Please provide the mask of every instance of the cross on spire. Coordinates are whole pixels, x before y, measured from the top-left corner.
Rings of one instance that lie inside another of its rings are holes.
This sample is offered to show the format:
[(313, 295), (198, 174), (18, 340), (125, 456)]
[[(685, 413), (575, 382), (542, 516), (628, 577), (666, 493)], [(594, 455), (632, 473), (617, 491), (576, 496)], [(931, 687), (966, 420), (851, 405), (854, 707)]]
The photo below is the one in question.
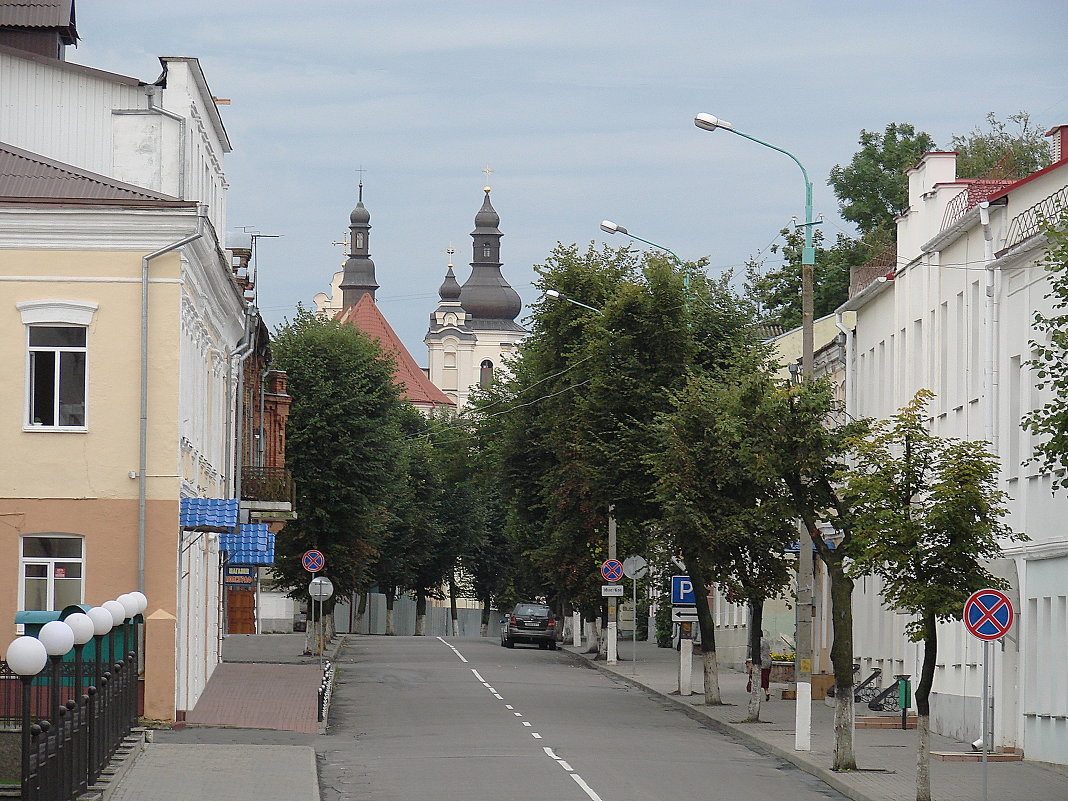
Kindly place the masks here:
[(489, 189), (489, 182), (492, 175), (495, 171), (487, 164), (482, 170), (486, 177), (486, 189)]

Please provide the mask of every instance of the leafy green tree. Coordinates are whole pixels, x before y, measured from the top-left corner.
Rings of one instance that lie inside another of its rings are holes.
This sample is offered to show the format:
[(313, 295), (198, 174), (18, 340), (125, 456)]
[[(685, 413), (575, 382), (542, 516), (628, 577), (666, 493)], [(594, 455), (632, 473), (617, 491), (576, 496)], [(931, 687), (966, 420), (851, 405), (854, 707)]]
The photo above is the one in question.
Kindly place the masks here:
[(982, 443), (935, 436), (929, 432), (927, 406), (934, 393), (922, 389), (912, 401), (889, 419), (874, 424), (870, 436), (857, 441), (855, 465), (848, 471), (841, 497), (851, 510), (854, 540), (852, 576), (875, 574), (882, 580), (881, 595), (889, 608), (916, 616), (905, 628), (911, 640), (924, 643), (923, 663), (915, 694), (918, 717), (916, 801), (930, 801), (930, 695), (937, 659), (939, 622), (961, 619), (966, 600), (974, 592), (985, 587), (1007, 587), (1007, 582), (992, 575), (983, 564), (1001, 554), (1000, 541), (1024, 540), (1003, 523), (1007, 495), (998, 489), (998, 463)]
[(274, 574), (291, 597), (307, 600), (307, 574), (301, 566), (301, 555), (310, 548), (324, 553), (327, 573), (335, 586), (335, 595), (324, 607), (329, 613), (335, 600), (364, 587), (385, 532), (381, 510), (387, 505), (400, 441), (396, 418), (401, 404), (390, 361), (383, 356), (376, 344), (354, 327), (340, 325), (301, 308), (293, 320), (277, 327), (271, 347), (276, 365), (287, 372), (289, 390), (293, 401), (287, 427), (286, 460), (295, 481), (299, 518), (287, 523), (277, 540)]
[[(829, 575), (833, 641), (830, 651), (837, 688), (835, 710), (835, 742), (832, 765), (833, 770), (855, 770), (856, 762), (853, 740), (853, 685), (852, 580), (847, 569), (853, 550), (853, 526), (851, 512), (840, 493), (840, 479), (846, 467), (852, 442), (866, 431), (866, 422), (846, 419), (836, 404), (831, 384), (823, 378), (795, 386), (775, 386), (763, 393), (753, 413), (750, 434), (753, 438), (753, 452), (760, 455), (756, 468), (778, 478), (787, 488), (795, 515), (800, 519)], [(837, 542), (836, 548), (825, 542), (820, 522), (832, 525)]]
[(847, 166), (836, 165), (830, 172), (829, 183), (840, 202), (842, 216), (856, 225), (863, 235), (879, 234), (883, 238), (893, 239), (896, 234), (895, 218), (907, 208), (908, 202), (906, 170), (914, 166), (924, 153), (935, 149), (935, 142), (928, 134), (907, 123), (889, 123), (883, 132), (861, 130), (858, 142), (860, 147)]
[(1068, 484), (1068, 379), (1068, 212), (1063, 212), (1058, 219), (1050, 221), (1045, 228), (1049, 245), (1043, 264), (1048, 275), (1049, 289), (1045, 297), (1052, 303), (1051, 313), (1035, 312), (1034, 328), (1045, 335), (1042, 340), (1030, 342), (1035, 357), (1027, 363), (1035, 372), (1037, 389), (1053, 392), (1051, 399), (1023, 417), (1022, 425), (1036, 435), (1037, 441), (1029, 463), (1035, 463), (1052, 475), (1052, 486), (1054, 490), (1064, 489)]
[[(957, 152), (956, 169), (958, 178), (974, 178), (987, 177), (1019, 179), (1051, 164), (1051, 152), (1042, 128), (1032, 125), (1028, 112), (1021, 111), (1009, 116), (1007, 121), (998, 120), (994, 112), (990, 112), (986, 119), (988, 127), (985, 131), (978, 126), (967, 135), (954, 135), (950, 147)], [(1010, 130), (1010, 123), (1015, 126), (1015, 130)]]
[[(683, 558), (695, 587), (715, 582), (741, 602), (750, 604), (753, 610), (751, 635), (755, 636), (754, 663), (759, 676), (759, 640), (764, 600), (779, 595), (791, 579), (784, 549), (797, 535), (784, 485), (776, 476), (760, 468), (761, 454), (753, 448), (760, 440), (751, 438), (751, 421), (763, 393), (770, 389), (772, 379), (759, 362), (764, 352), (755, 346), (738, 353), (738, 368), (717, 376), (693, 374), (683, 389), (672, 395), (672, 409), (659, 419), (658, 446), (648, 457), (657, 474), (656, 495), (662, 509), (662, 530)], [(714, 640), (715, 629), (707, 605), (698, 603), (697, 610), (701, 630), (706, 704), (720, 703)], [(750, 720), (759, 720), (759, 681), (751, 694)]]

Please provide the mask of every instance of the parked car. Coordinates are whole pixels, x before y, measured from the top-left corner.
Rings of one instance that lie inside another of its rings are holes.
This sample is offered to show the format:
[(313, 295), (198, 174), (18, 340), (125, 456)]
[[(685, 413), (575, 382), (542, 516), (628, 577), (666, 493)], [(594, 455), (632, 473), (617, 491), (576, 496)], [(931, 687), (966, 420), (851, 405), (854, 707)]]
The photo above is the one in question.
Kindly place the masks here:
[(501, 646), (511, 648), (517, 643), (536, 644), (543, 649), (556, 650), (556, 622), (549, 607), (538, 603), (518, 603), (508, 617), (501, 621)]

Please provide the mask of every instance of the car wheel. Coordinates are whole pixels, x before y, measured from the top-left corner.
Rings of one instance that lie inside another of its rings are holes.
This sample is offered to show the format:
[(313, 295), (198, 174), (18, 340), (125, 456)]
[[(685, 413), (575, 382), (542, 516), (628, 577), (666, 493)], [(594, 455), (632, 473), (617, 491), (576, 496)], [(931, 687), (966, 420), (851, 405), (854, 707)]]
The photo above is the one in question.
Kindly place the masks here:
[(504, 638), (501, 638), (500, 643), (501, 647), (506, 647)]
[(548, 647), (548, 644), (543, 642), (539, 642), (538, 645), (539, 649), (544, 650)]
[(514, 644), (516, 644), (510, 639), (506, 638), (503, 643), (504, 646), (508, 648), (514, 648)]
[(548, 646), (549, 650), (553, 650), (554, 651), (558, 649), (558, 645), (555, 641), (551, 641)]

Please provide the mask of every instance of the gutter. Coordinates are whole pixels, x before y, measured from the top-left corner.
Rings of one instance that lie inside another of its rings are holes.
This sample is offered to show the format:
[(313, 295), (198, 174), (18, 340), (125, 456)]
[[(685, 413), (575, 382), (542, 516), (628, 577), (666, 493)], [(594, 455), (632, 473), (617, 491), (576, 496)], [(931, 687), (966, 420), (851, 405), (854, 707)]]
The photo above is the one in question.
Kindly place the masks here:
[(987, 325), (985, 339), (985, 366), (986, 386), (985, 437), (993, 454), (998, 452), (997, 410), (999, 385), (999, 366), (996, 352), (999, 333), (1001, 274), (993, 255), (993, 234), (990, 227), (989, 202), (983, 201), (978, 206), (979, 218), (984, 240), (984, 260), (986, 272), (986, 311)]
[(149, 356), (148, 340), (149, 330), (149, 262), (159, 257), (184, 246), (202, 237), (206, 208), (202, 206), (198, 208), (198, 229), (196, 233), (185, 237), (144, 256), (142, 260), (141, 293), (140, 372), (139, 464), (138, 469), (138, 589), (143, 593), (145, 589), (146, 502), (147, 496), (147, 441), (148, 419), (148, 378)]

